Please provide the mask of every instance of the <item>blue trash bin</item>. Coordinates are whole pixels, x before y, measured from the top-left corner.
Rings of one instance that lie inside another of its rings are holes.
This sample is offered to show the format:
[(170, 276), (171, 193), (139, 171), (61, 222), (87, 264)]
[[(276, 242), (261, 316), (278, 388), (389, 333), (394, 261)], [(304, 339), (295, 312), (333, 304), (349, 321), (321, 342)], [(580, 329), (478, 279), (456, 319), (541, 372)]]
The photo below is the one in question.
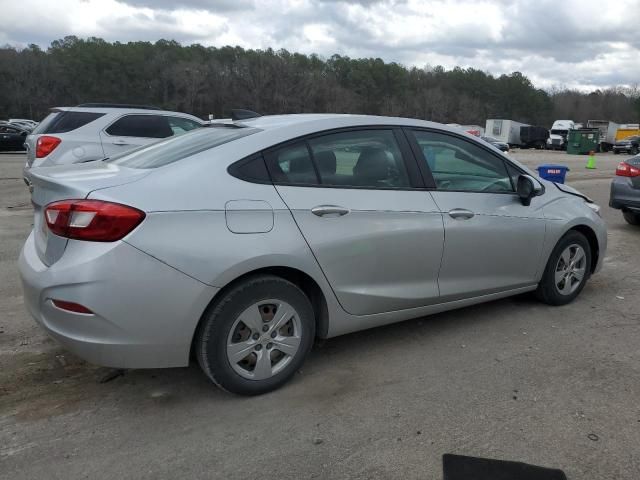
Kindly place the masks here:
[(537, 170), (540, 177), (546, 180), (554, 182), (563, 184), (565, 182), (566, 174), (570, 169), (566, 166), (551, 164), (537, 166)]

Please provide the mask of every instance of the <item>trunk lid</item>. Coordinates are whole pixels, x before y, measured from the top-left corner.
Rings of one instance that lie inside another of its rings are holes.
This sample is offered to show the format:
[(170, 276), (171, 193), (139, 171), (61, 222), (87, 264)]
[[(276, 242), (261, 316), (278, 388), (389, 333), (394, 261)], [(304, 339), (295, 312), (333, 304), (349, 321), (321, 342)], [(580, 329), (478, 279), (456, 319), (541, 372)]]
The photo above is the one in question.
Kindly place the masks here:
[(49, 231), (44, 215), (44, 208), (50, 203), (61, 200), (86, 198), (92, 191), (134, 182), (153, 172), (149, 170), (131, 169), (101, 161), (97, 161), (67, 166), (49, 167), (43, 167), (30, 170), (25, 176), (31, 191), (31, 198), (34, 210), (34, 234), (36, 249), (41, 260), (49, 266), (61, 258), (67, 245), (68, 239), (55, 235)]

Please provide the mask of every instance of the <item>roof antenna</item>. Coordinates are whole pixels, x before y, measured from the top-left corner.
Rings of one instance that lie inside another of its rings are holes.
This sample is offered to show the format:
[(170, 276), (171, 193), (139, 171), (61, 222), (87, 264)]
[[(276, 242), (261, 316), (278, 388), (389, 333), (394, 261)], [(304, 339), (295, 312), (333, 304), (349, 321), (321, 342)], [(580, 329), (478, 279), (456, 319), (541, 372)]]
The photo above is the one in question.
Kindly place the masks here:
[(233, 121), (241, 120), (245, 120), (253, 118), (260, 117), (261, 115), (253, 111), (244, 109), (233, 109), (231, 112), (231, 117)]

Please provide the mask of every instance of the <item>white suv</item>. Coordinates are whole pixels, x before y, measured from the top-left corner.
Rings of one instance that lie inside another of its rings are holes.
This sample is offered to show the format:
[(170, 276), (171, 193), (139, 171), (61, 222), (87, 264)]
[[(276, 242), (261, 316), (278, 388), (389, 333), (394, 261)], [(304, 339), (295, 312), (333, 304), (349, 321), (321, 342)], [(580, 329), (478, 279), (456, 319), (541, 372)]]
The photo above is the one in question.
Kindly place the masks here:
[(194, 116), (182, 113), (159, 110), (155, 108), (131, 105), (83, 104), (75, 107), (59, 107), (51, 109), (51, 112), (26, 139), (27, 159), (25, 170), (36, 167), (86, 162), (112, 156), (155, 141), (183, 133), (206, 125), (202, 120)]

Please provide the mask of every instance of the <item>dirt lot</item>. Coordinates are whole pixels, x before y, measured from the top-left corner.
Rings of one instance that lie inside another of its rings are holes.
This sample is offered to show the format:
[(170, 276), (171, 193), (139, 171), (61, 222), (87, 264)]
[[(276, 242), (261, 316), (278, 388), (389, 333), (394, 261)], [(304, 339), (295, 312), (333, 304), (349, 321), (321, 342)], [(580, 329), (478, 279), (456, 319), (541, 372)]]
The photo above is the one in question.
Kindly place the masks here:
[(19, 250), (30, 229), (32, 221), (28, 193), (21, 179), (22, 155), (0, 154), (0, 479), (150, 478), (206, 478), (245, 479), (263, 475), (275, 478), (370, 478), (441, 479), (441, 454), (452, 453), (517, 460), (564, 469), (570, 479), (640, 479), (640, 261), (640, 230), (624, 223), (619, 212), (607, 208), (609, 180), (620, 157), (599, 155), (597, 171), (584, 170), (585, 157), (574, 157), (558, 152), (515, 151), (512, 155), (528, 164), (559, 163), (571, 166), (568, 182), (599, 202), (609, 227), (609, 248), (602, 272), (594, 277), (574, 304), (553, 309), (526, 298), (514, 298), (336, 338), (317, 345), (302, 371), (285, 389), (257, 398), (240, 398), (222, 393), (208, 383), (195, 365), (184, 369), (131, 371), (106, 383), (100, 383), (109, 370), (87, 365), (48, 340), (24, 311), (16, 265)]

